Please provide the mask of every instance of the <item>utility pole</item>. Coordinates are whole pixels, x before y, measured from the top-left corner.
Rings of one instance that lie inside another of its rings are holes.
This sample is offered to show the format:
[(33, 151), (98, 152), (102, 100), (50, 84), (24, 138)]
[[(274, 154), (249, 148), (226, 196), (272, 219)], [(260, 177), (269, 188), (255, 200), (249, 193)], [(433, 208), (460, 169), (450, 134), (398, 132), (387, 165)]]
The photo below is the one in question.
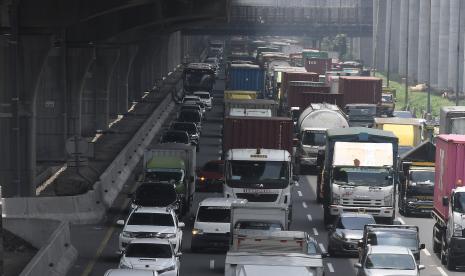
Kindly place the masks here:
[(427, 92), (427, 113), (430, 114), (431, 114), (431, 66), (430, 68), (431, 62), (431, 58), (430, 60), (431, 54), (431, 5), (432, 7), (431, 2), (433, 0), (429, 0), (429, 4), (430, 8), (429, 7), (430, 12), (430, 16), (428, 24), (429, 24), (430, 39), (428, 49), (428, 59), (427, 57), (428, 63), (428, 73)]
[(459, 1), (459, 8), (458, 14), (459, 12), (458, 18), (459, 22), (458, 23), (458, 28), (457, 37), (458, 35), (457, 42), (457, 77), (455, 93), (456, 99), (456, 106), (459, 106), (460, 102), (459, 93), (460, 70), (460, 39), (461, 15), (461, 11), (462, 1)]
[(387, 68), (387, 87), (390, 87), (390, 62), (391, 56), (390, 58), (391, 52), (391, 40), (392, 22), (392, 1), (394, 0), (389, 0), (390, 5), (389, 7), (390, 13), (389, 22), (388, 41), (388, 49)]
[(376, 20), (374, 23), (374, 29), (373, 54), (373, 60), (372, 58), (373, 65), (372, 72), (373, 70), (373, 75), (374, 77), (376, 73), (376, 69), (378, 46), (378, 34), (379, 36), (378, 29), (379, 20), (380, 6), (380, 1), (378, 0), (374, 0), (373, 2), (376, 6)]
[(409, 47), (409, 11), (410, 7), (408, 6), (410, 5), (408, 2), (407, 7), (407, 13), (406, 28), (407, 33), (406, 38), (406, 46), (407, 44), (406, 51), (406, 65), (405, 88), (405, 95), (404, 110), (407, 110), (408, 106), (409, 98), (408, 84), (409, 80), (408, 73), (409, 63), (408, 61), (409, 55), (408, 51)]

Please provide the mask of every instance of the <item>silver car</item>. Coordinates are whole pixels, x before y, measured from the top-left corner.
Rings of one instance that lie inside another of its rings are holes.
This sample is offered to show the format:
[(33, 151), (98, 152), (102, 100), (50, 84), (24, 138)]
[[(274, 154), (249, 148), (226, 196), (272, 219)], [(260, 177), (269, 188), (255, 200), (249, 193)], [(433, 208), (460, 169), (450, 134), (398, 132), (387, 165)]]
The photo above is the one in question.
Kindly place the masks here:
[(342, 213), (336, 220), (334, 225), (328, 225), (328, 252), (331, 256), (335, 256), (338, 254), (348, 254), (358, 256), (358, 246), (359, 240), (361, 240), (363, 236), (364, 226), (368, 224), (372, 224), (376, 223), (372, 215), (368, 214), (348, 213)]
[(397, 246), (369, 246), (364, 256), (361, 256), (361, 263), (354, 263), (354, 267), (358, 269), (357, 276), (384, 276), (388, 275), (405, 276), (420, 276), (420, 270), (426, 269), (424, 265), (417, 265), (411, 250), (405, 247)]

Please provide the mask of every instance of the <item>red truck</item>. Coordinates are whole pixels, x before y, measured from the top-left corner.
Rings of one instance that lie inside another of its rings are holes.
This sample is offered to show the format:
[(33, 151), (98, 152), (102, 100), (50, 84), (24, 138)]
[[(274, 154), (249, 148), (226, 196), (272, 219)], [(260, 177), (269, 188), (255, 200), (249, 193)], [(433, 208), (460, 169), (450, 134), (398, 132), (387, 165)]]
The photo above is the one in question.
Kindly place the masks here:
[(304, 58), (304, 66), (308, 73), (309, 72), (313, 72), (318, 74), (319, 75), (324, 75), (326, 72), (331, 70), (332, 63), (332, 59), (330, 58)]
[(225, 117), (223, 128), (223, 153), (226, 153), (230, 149), (239, 149), (250, 148), (254, 149), (258, 148), (273, 149), (282, 149), (292, 153), (293, 139), (293, 123), (291, 119), (286, 117)]
[(436, 147), (435, 180), (433, 206), (432, 216), (435, 221), (433, 229), (433, 251), (440, 254), (442, 263), (450, 270), (455, 270), (457, 266), (461, 266), (465, 265), (465, 187), (463, 186), (465, 178), (465, 135), (439, 135), (436, 140)]
[(382, 87), (382, 79), (374, 77), (345, 76), (339, 78), (339, 93), (344, 94), (344, 106), (348, 104), (374, 104), (381, 105)]

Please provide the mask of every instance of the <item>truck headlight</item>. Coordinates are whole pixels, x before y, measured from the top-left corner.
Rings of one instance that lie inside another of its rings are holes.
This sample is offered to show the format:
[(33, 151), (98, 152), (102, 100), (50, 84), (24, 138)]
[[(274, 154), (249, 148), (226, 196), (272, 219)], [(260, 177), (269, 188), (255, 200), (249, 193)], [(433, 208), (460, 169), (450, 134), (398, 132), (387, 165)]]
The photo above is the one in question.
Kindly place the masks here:
[(462, 233), (463, 229), (462, 225), (455, 223), (454, 222), (454, 227), (453, 236), (460, 237), (462, 237)]
[(384, 197), (384, 205), (387, 206), (391, 206), (393, 203), (393, 197), (390, 193), (389, 195)]
[(340, 204), (340, 202), (341, 196), (338, 194), (333, 193), (332, 198), (333, 205), (334, 204)]

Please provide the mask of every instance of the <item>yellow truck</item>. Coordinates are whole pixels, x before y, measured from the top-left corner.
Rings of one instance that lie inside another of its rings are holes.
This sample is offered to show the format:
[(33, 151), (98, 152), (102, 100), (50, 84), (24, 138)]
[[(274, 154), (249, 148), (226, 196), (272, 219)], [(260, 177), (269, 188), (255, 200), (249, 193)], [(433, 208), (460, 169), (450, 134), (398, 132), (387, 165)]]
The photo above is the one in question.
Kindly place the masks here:
[(256, 91), (252, 91), (234, 90), (226, 90), (224, 93), (224, 99), (239, 100), (249, 100), (256, 99), (257, 97), (257, 93)]
[(375, 118), (373, 128), (379, 129), (392, 132), (398, 137), (399, 141), (399, 156), (403, 156), (403, 154), (407, 152), (413, 148), (419, 145), (423, 140), (423, 135), (425, 120), (417, 118), (407, 118), (390, 117), (386, 118)]

